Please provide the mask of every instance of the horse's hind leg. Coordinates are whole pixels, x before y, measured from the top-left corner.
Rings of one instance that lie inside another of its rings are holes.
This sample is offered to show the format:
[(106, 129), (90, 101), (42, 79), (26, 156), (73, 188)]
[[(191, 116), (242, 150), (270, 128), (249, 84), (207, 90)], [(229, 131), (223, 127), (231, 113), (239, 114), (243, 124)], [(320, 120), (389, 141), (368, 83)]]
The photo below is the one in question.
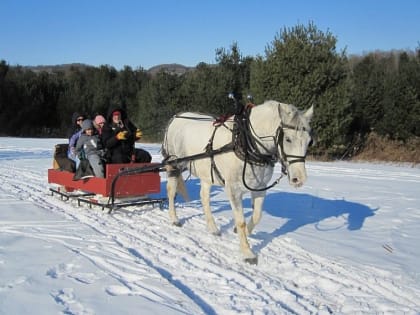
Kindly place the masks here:
[(266, 195), (266, 191), (262, 191), (260, 192), (251, 192), (253, 211), (252, 215), (247, 225), (247, 232), (249, 236), (252, 232), (254, 228), (260, 221), (261, 220), (263, 203)]
[(216, 235), (220, 235), (220, 232), (215, 223), (214, 218), (211, 211), (210, 202), (210, 196), (211, 184), (207, 183), (208, 182), (201, 181), (200, 196), (204, 212), (207, 225), (207, 227), (212, 234)]
[(178, 178), (178, 176), (181, 176), (179, 170), (169, 165), (167, 167), (166, 165), (167, 175), (167, 194), (168, 198), (169, 216), (171, 221), (173, 225), (180, 226), (181, 226), (181, 223), (180, 223), (176, 213), (175, 204), (175, 198), (177, 190)]

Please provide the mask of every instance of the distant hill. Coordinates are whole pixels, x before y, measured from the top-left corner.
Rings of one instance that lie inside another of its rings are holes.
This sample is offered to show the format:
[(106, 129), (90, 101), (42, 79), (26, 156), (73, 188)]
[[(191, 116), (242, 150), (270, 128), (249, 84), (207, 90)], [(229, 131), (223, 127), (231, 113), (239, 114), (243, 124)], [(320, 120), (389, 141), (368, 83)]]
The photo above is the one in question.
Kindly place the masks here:
[(46, 72), (51, 73), (61, 71), (66, 72), (70, 70), (71, 67), (76, 68), (83, 69), (87, 68), (92, 67), (92, 66), (80, 63), (74, 63), (70, 64), (52, 65), (48, 65), (28, 66), (22, 66), (23, 70), (24, 69), (30, 70), (37, 73), (40, 72)]
[(151, 67), (148, 71), (152, 76), (157, 74), (158, 72), (163, 71), (170, 72), (168, 73), (174, 74), (181, 75), (194, 69), (193, 67), (189, 67), (179, 64), (173, 63), (175, 64), (165, 64), (157, 65), (153, 67)]
[[(46, 72), (51, 73), (61, 71), (66, 72), (70, 70), (70, 68), (74, 68), (85, 69), (93, 66), (88, 65), (80, 63), (70, 63), (72, 64), (50, 65), (26, 66), (22, 66), (23, 70), (24, 69), (30, 70), (37, 73), (40, 72)], [(194, 67), (189, 67), (179, 64), (173, 63), (175, 64), (162, 64), (154, 66), (146, 71), (153, 76), (157, 74), (157, 73), (161, 71), (165, 71), (174, 74), (181, 75), (185, 73), (194, 69)]]

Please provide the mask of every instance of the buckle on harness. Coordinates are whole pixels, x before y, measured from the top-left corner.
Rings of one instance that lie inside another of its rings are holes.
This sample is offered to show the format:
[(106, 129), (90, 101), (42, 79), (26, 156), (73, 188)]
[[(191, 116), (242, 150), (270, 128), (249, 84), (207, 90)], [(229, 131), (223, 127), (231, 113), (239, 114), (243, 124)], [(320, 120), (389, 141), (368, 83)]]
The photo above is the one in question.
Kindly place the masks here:
[(217, 117), (213, 123), (213, 126), (218, 127), (223, 124), (231, 117), (233, 116), (231, 115), (222, 115), (218, 117)]

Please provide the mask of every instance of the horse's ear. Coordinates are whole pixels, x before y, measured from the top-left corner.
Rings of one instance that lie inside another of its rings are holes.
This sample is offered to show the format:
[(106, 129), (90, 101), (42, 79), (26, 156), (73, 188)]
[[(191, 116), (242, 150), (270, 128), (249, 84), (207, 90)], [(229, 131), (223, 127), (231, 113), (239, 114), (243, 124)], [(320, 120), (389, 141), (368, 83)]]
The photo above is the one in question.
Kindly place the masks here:
[(314, 106), (315, 105), (311, 105), (311, 107), (303, 114), (304, 116), (308, 121), (309, 122), (310, 122), (313, 116)]

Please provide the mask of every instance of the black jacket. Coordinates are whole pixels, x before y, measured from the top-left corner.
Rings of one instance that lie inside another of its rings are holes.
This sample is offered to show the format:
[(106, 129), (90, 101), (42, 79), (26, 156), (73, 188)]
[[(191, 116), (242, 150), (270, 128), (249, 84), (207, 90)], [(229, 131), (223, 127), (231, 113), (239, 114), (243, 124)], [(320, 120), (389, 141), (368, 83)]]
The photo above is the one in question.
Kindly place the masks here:
[[(111, 106), (108, 111), (106, 119), (108, 119), (102, 130), (102, 141), (104, 146), (106, 150), (106, 155), (107, 163), (128, 163), (132, 160), (132, 156), (134, 152), (135, 143), (136, 139), (135, 136), (137, 128), (128, 118), (126, 112), (121, 107), (115, 106)], [(112, 113), (117, 110), (121, 112), (121, 116), (122, 126), (117, 126), (119, 125), (113, 123), (112, 118)], [(116, 136), (120, 131), (127, 131), (127, 140), (118, 140)]]

